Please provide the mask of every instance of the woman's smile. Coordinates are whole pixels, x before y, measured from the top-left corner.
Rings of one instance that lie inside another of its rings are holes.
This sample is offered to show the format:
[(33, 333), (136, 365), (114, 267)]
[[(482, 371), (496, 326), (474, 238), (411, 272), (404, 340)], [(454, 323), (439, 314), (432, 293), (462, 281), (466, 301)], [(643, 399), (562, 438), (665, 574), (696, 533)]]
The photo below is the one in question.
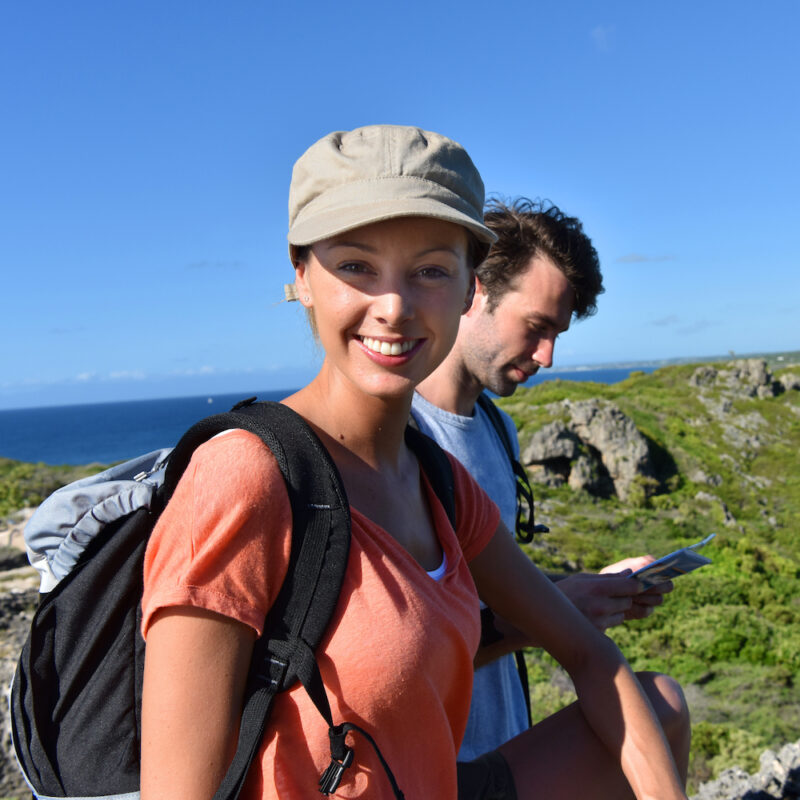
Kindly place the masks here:
[(392, 340), (362, 336), (356, 336), (366, 349), (375, 354), (394, 357), (406, 355), (423, 343), (425, 339), (414, 339)]

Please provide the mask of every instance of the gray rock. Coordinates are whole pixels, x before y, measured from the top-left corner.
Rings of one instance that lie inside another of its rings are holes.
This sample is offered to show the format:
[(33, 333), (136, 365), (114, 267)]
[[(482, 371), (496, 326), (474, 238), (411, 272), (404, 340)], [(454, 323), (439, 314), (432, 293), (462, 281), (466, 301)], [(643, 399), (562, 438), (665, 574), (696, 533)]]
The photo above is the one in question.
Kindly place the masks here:
[(788, 372), (781, 375), (778, 379), (779, 382), (785, 391), (800, 390), (800, 373)]
[(700, 786), (692, 800), (798, 800), (800, 796), (800, 742), (786, 744), (777, 754), (770, 750), (765, 751), (760, 758), (760, 771), (751, 776), (739, 767), (733, 767), (724, 771), (717, 779)]
[(696, 368), (689, 380), (689, 385), (696, 388), (713, 386), (716, 382), (718, 375), (718, 370), (708, 365), (704, 365)]
[(596, 458), (588, 454), (580, 454), (571, 465), (568, 482), (570, 487), (574, 490), (578, 491), (583, 490), (588, 492), (597, 494), (602, 492), (604, 480), (602, 473), (601, 467)]
[(722, 419), (733, 410), (733, 404), (731, 399), (727, 397), (714, 397), (703, 394), (700, 394), (698, 399), (706, 408), (711, 415), (718, 419)]
[(544, 463), (553, 459), (564, 458), (571, 460), (576, 458), (580, 451), (580, 444), (577, 436), (560, 421), (555, 421), (545, 425), (533, 434), (521, 456), (523, 463), (529, 464), (536, 463)]
[(765, 360), (754, 358), (736, 360), (728, 363), (725, 368), (719, 369), (706, 365), (697, 367), (689, 379), (689, 385), (703, 392), (710, 389), (721, 389), (725, 394), (741, 397), (754, 397), (763, 398), (775, 396), (785, 389), (780, 383), (774, 380)]
[(718, 505), (723, 514), (724, 524), (729, 527), (733, 527), (737, 524), (736, 520), (728, 508), (725, 502), (715, 495), (702, 491), (700, 491), (694, 496), (697, 501)]
[(596, 399), (572, 402), (568, 400), (548, 405), (545, 410), (557, 419), (545, 425), (530, 436), (521, 446), (521, 463), (531, 466), (531, 479), (551, 485), (560, 485), (567, 481), (576, 489), (584, 489), (595, 494), (615, 493), (623, 500), (628, 499), (634, 486), (642, 477), (653, 478), (654, 474), (647, 441), (632, 421), (613, 403)]
[(571, 413), (571, 429), (585, 442), (600, 453), (603, 465), (609, 474), (617, 494), (623, 500), (627, 499), (638, 477), (653, 477), (654, 473), (646, 440), (629, 417), (613, 404), (596, 400), (587, 400), (571, 403), (565, 401)]
[(698, 468), (688, 475), (689, 478), (692, 482), (705, 484), (711, 486), (718, 487), (722, 485), (723, 481), (722, 477), (718, 474), (709, 475), (702, 470)]

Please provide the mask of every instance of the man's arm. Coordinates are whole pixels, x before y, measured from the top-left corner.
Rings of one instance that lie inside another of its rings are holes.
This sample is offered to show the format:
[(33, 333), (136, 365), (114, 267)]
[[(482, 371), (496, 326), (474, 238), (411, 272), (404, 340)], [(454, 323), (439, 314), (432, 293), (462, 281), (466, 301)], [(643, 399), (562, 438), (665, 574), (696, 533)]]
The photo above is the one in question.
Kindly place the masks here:
[(497, 609), (531, 640), (538, 640), (569, 674), (576, 689), (578, 707), (586, 723), (614, 761), (620, 764), (637, 800), (686, 800), (686, 795), (664, 734), (647, 697), (615, 644), (600, 633), (553, 586), (522, 553), (501, 524), (491, 541), (469, 564), (479, 594), (488, 605)]

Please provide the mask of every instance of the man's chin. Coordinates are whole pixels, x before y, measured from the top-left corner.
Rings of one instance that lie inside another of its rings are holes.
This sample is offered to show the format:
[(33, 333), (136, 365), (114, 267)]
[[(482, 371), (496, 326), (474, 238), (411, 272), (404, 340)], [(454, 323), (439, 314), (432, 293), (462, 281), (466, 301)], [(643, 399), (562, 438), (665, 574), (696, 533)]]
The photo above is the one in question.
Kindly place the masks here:
[(486, 388), (498, 397), (508, 397), (514, 394), (519, 385), (518, 383), (506, 378), (506, 379), (495, 381), (493, 385), (488, 385)]

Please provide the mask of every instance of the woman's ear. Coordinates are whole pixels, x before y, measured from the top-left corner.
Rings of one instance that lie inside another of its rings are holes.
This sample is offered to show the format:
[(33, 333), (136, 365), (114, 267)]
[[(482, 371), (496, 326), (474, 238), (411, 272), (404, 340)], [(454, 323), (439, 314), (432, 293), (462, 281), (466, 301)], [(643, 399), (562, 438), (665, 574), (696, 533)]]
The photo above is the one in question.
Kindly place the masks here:
[(313, 304), (311, 298), (311, 294), (307, 279), (307, 266), (305, 260), (299, 260), (295, 262), (295, 282), (297, 298), (305, 308), (310, 308)]

